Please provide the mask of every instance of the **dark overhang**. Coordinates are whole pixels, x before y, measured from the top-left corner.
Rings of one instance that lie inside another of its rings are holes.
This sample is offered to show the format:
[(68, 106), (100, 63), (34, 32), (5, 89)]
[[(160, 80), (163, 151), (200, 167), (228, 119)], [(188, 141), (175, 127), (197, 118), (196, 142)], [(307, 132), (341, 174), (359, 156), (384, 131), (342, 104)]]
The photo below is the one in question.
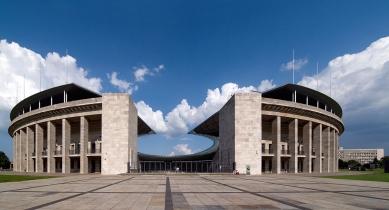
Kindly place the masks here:
[(292, 84), (287, 84), (268, 90), (262, 93), (262, 97), (269, 98), (284, 100), (288, 101), (292, 101), (292, 96), (295, 91), (297, 92), (296, 102), (306, 104), (306, 98), (308, 95), (308, 105), (316, 106), (318, 100), (319, 102), (319, 108), (324, 109), (324, 106), (327, 105), (327, 111), (332, 110), (340, 119), (342, 116), (342, 109), (340, 105), (336, 101), (330, 97), (320, 92), (303, 86)]
[(216, 137), (219, 137), (219, 111), (218, 111), (196, 127), (189, 132), (189, 134), (203, 134)]
[(138, 136), (148, 135), (151, 134), (155, 134), (155, 131), (150, 128), (138, 115)]
[(43, 107), (51, 105), (51, 97), (53, 97), (53, 104), (63, 103), (64, 90), (67, 94), (67, 100), (68, 102), (77, 100), (101, 97), (100, 94), (82, 87), (73, 83), (70, 83), (45, 90), (30, 96), (30, 97), (26, 98), (18, 103), (11, 111), (10, 116), (11, 121), (16, 118), (23, 109), (27, 112), (29, 111), (29, 107), (31, 106), (33, 110), (38, 108), (38, 104), (40, 103), (40, 107)]

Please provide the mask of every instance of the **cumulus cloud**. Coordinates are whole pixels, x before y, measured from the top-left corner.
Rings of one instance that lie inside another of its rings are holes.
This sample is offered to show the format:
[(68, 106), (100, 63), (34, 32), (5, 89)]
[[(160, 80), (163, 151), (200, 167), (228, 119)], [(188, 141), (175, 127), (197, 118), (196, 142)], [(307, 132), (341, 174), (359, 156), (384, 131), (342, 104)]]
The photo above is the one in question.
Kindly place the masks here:
[(140, 67), (134, 67), (135, 72), (134, 73), (136, 81), (140, 82), (144, 82), (145, 81), (144, 77), (146, 76), (144, 75), (149, 75), (154, 76), (155, 74), (148, 69), (148, 68), (143, 65)]
[(189, 126), (197, 125), (213, 114), (221, 109), (221, 108), (233, 94), (240, 92), (264, 91), (275, 86), (272, 82), (272, 80), (263, 80), (258, 88), (252, 86), (239, 88), (237, 84), (231, 83), (224, 84), (221, 89), (217, 88), (213, 90), (209, 89), (205, 100), (199, 107), (191, 106), (185, 98), (171, 111), (164, 117), (163, 114), (160, 110), (154, 111), (143, 101), (136, 103), (139, 115), (151, 128), (158, 133), (163, 135), (169, 139), (173, 138), (177, 138), (185, 134), (189, 131)]
[(136, 84), (134, 87), (133, 83), (127, 82), (126, 80), (122, 80), (117, 78), (118, 73), (117, 72), (113, 72), (110, 76), (110, 74), (107, 74), (107, 76), (110, 80), (110, 83), (114, 86), (118, 88), (121, 92), (126, 92), (130, 94), (132, 94), (132, 92), (137, 90), (138, 88), (138, 86)]
[(171, 152), (168, 156), (174, 156), (175, 154), (175, 152)]
[(179, 153), (180, 154), (186, 155), (191, 154), (193, 154), (192, 150), (188, 148), (188, 144), (179, 144), (173, 147), (175, 151)]
[[(374, 42), (362, 52), (340, 56), (330, 61), (327, 67), (320, 72), (318, 79), (316, 75), (310, 76), (306, 76), (297, 84), (309, 87), (313, 89), (317, 89), (317, 81), (319, 81), (319, 91), (320, 91), (335, 98), (349, 114), (363, 113), (367, 110), (378, 110), (389, 106), (389, 97), (387, 97), (389, 90), (389, 37), (378, 39)], [(332, 81), (332, 85), (330, 83), (330, 76)], [(331, 85), (332, 91), (329, 90)]]
[(159, 71), (164, 69), (164, 65), (162, 65), (164, 64), (160, 65), (152, 70), (155, 70), (153, 71), (159, 72)]
[(0, 127), (5, 130), (9, 123), (9, 113), (12, 107), (19, 101), (42, 90), (65, 84), (66, 84), (66, 77), (69, 83), (75, 83), (94, 91), (99, 92), (103, 89), (101, 85), (102, 80), (99, 78), (88, 77), (88, 71), (87, 71), (81, 67), (77, 66), (76, 59), (69, 55), (65, 56), (62, 56), (55, 52), (49, 53), (44, 57), (27, 48), (21, 47), (18, 43), (12, 42), (10, 43), (5, 40), (0, 40), (0, 67), (1, 71), (0, 84), (0, 118), (4, 120), (0, 120)]
[[(295, 59), (294, 62), (294, 70), (297, 70), (301, 68), (308, 63), (308, 59), (306, 58), (302, 59)], [(281, 71), (292, 70), (293, 68), (293, 60), (291, 61), (286, 64), (282, 64), (281, 67)]]

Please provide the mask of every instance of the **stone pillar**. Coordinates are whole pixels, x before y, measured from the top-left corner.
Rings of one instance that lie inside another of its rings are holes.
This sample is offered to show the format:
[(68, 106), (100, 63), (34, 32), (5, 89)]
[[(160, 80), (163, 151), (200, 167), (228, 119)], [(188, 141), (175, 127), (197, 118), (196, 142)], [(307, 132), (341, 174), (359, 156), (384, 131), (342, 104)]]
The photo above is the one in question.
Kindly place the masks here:
[(272, 121), (272, 144), (274, 155), (272, 163), (272, 169), (274, 173), (280, 174), (281, 172), (281, 118), (282, 117), (278, 116)]
[(70, 121), (66, 119), (62, 119), (62, 173), (70, 173), (70, 161), (69, 154), (70, 144), (71, 132), (71, 128)]
[(320, 124), (316, 126), (313, 131), (313, 146), (315, 151), (316, 158), (312, 161), (314, 161), (314, 172), (317, 173), (322, 173), (322, 150), (323, 152), (322, 145), (322, 124)]
[(289, 146), (291, 153), (291, 157), (289, 163), (289, 172), (292, 173), (298, 173), (298, 152), (297, 148), (298, 144), (298, 119), (293, 119), (289, 124)]
[(307, 173), (311, 173), (312, 171), (312, 122), (310, 121), (304, 125), (303, 130), (303, 141), (304, 151), (305, 157), (303, 161), (304, 166), (303, 167), (303, 172)]
[(331, 129), (330, 134), (330, 155), (331, 159), (330, 164), (330, 172), (335, 172), (335, 163), (337, 159), (336, 157), (335, 148), (335, 136), (336, 134), (334, 129)]
[(339, 134), (340, 133), (336, 132), (335, 137), (335, 151), (336, 157), (335, 155), (336, 159), (335, 164), (336, 165), (335, 170), (335, 172), (338, 172), (339, 170)]
[(137, 153), (137, 147), (135, 147), (137, 140), (137, 127), (138, 117), (137, 110), (129, 94), (113, 93), (108, 93), (102, 95), (102, 151), (101, 155), (102, 173), (104, 175), (111, 175), (123, 173), (127, 173), (130, 171), (129, 166), (133, 166), (136, 167), (137, 159), (137, 155), (132, 160), (130, 157), (130, 153), (131, 149), (136, 155)]
[(36, 156), (35, 161), (36, 167), (36, 172), (38, 173), (42, 173), (43, 171), (43, 158), (42, 160), (43, 144), (44, 133), (42, 126), (38, 124), (36, 124), (35, 127), (35, 136), (36, 146), (35, 150)]
[(34, 140), (35, 138), (35, 131), (30, 127), (26, 127), (27, 134), (26, 139), (27, 137), (27, 143), (26, 141), (27, 146), (26, 150), (27, 156), (27, 167), (26, 165), (27, 172), (34, 172), (34, 161), (32, 158), (32, 154), (35, 150)]
[(16, 171), (21, 171), (20, 156), (21, 152), (20, 143), (20, 130), (18, 130), (16, 134), (16, 161), (13, 161), (17, 164), (15, 165)]
[(16, 143), (17, 142), (16, 133), (14, 133), (13, 136), (13, 162), (12, 160), (13, 164), (13, 171), (17, 171), (16, 164), (17, 149), (15, 148), (17, 148)]
[(20, 157), (21, 159), (21, 171), (27, 170), (27, 165), (26, 160), (27, 162), (27, 156), (26, 151), (27, 153), (27, 147), (26, 143), (27, 143), (26, 135), (26, 131), (23, 129), (21, 129), (20, 131), (20, 135), (21, 151)]
[(47, 123), (47, 145), (48, 147), (47, 152), (48, 150), (47, 157), (47, 172), (50, 173), (54, 173), (56, 172), (55, 168), (55, 164), (54, 151), (56, 150), (55, 145), (56, 147), (56, 128), (53, 122), (49, 121)]
[(81, 117), (80, 118), (80, 173), (83, 174), (87, 174), (88, 172), (88, 157), (86, 156), (87, 152), (89, 135), (89, 123), (87, 119), (83, 116)]
[(329, 147), (330, 141), (330, 127), (327, 127), (323, 130), (322, 135), (323, 150), (324, 156), (323, 163), (323, 173), (328, 173), (330, 172), (329, 168), (330, 170), (329, 166), (331, 158), (330, 157), (330, 151)]

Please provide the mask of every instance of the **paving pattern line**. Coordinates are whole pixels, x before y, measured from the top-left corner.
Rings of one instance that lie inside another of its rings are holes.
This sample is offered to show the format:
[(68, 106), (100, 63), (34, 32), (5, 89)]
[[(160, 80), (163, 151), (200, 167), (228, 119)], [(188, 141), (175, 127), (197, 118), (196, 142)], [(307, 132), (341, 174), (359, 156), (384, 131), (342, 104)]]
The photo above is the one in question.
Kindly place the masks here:
[(290, 206), (294, 207), (298, 209), (307, 210), (312, 210), (309, 208), (303, 207), (283, 200), (281, 200), (267, 196), (260, 194), (244, 190), (230, 185), (219, 182), (209, 179), (202, 177), (201, 178), (218, 184), (232, 188), (236, 190), (237, 190), (253, 195), (267, 199)]
[[(74, 182), (85, 180), (91, 180), (91, 178), (88, 178), (87, 179), (83, 179), (71, 181), (62, 182), (60, 183), (50, 184), (37, 186), (24, 188), (16, 189), (12, 190), (0, 191), (0, 193), (7, 192), (16, 192), (27, 189), (31, 189), (41, 187), (52, 186), (57, 185), (68, 184)], [(30, 181), (35, 181), (33, 180), (27, 180)], [(57, 177), (55, 178), (59, 178), (61, 177)], [(92, 179), (96, 179), (94, 178), (92, 178)]]
[[(389, 201), (389, 199), (375, 197), (362, 195), (356, 195), (351, 193), (347, 193), (350, 191), (330, 191), (317, 189), (305, 187), (300, 187), (288, 184), (282, 184), (270, 182), (264, 181), (255, 180), (253, 179), (242, 178), (240, 179), (255, 181), (260, 182), (277, 185), (292, 187), (303, 189), (313, 190), (321, 192), (332, 193), (347, 195), (351, 195), (352, 196), (368, 198), (382, 200)], [(389, 190), (377, 190), (375, 191), (372, 192), (378, 192), (387, 191)], [(237, 177), (236, 177), (234, 178), (239, 178)], [(353, 192), (352, 190), (351, 192)]]
[(165, 201), (165, 210), (173, 210), (173, 204), (171, 190), (169, 177), (166, 177), (166, 184)]
[(113, 185), (133, 179), (135, 177), (130, 177), (130, 178), (113, 183), (107, 185), (91, 190), (81, 193), (80, 193), (70, 196), (60, 199), (43, 204), (33, 207), (26, 209), (29, 210), (33, 210), (45, 207), (60, 202), (76, 197), (99, 190)]
[[(376, 187), (365, 185), (353, 185), (338, 183), (335, 184), (338, 185), (351, 186), (360, 187), (371, 188), (375, 189), (380, 188), (378, 189), (383, 189), (383, 191), (388, 190), (389, 190), (389, 188), (381, 187)], [(307, 180), (304, 182), (309, 182), (313, 184), (313, 183), (320, 184), (333, 184), (335, 183), (325, 182), (320, 182), (313, 180)], [(322, 177), (318, 176), (320, 177), (313, 177), (311, 178), (332, 179), (327, 177)], [(288, 177), (288, 180), (300, 181), (302, 180), (296, 179), (290, 179), (290, 177)], [(267, 177), (268, 178), (276, 180), (280, 179), (279, 178)], [(358, 181), (356, 180), (355, 180), (353, 181)]]

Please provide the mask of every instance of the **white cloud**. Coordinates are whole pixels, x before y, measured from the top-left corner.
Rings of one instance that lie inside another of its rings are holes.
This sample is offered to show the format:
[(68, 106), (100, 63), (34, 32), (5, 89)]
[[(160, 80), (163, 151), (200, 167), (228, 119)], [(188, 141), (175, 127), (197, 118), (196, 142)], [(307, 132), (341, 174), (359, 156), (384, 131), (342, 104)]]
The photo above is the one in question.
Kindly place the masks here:
[[(385, 37), (374, 42), (362, 52), (340, 56), (330, 61), (327, 67), (320, 72), (319, 77), (319, 90), (325, 94), (330, 95), (330, 77), (332, 77), (332, 97), (339, 102), (343, 109), (345, 120), (348, 121), (348, 125), (356, 123), (377, 122), (383, 122), (382, 126), (388, 126), (387, 120), (389, 116), (389, 112), (386, 111), (389, 106), (389, 99), (388, 95), (389, 89), (389, 37)], [(316, 75), (312, 76), (306, 76), (297, 84), (316, 89), (317, 85)]]
[(68, 75), (68, 82), (77, 84), (97, 92), (101, 92), (102, 88), (101, 84), (102, 80), (99, 78), (88, 78), (88, 72), (81, 67), (78, 67), (76, 63), (76, 59), (70, 56), (61, 56), (55, 52), (47, 54), (44, 58), (40, 55), (29, 49), (22, 47), (18, 44), (13, 42), (9, 43), (5, 40), (0, 40), (0, 69), (1, 73), (0, 82), (0, 118), (4, 120), (0, 120), (0, 127), (5, 129), (9, 124), (9, 113), (13, 106), (17, 103), (16, 98), (17, 96), (19, 101), (24, 100), (24, 89), (25, 91), (25, 98), (40, 91), (40, 77), (41, 79), (41, 90), (43, 90), (61, 85), (66, 84), (66, 75)]
[[(302, 59), (295, 59), (294, 64), (294, 70), (298, 70), (299, 69), (308, 63), (308, 59), (306, 58)], [(281, 66), (281, 70), (283, 71), (288, 70), (292, 70), (293, 68), (293, 60), (291, 61), (286, 64), (282, 64)]]
[(159, 71), (164, 69), (164, 65), (162, 65), (164, 64), (160, 65), (152, 70), (155, 70), (153, 71), (159, 72)]
[[(143, 65), (140, 67), (133, 67), (134, 71), (135, 80), (138, 82), (144, 82), (146, 81), (145, 78), (146, 75), (153, 76), (155, 76), (156, 75), (145, 66)], [(163, 64), (162, 64), (157, 67), (153, 68), (154, 71), (158, 73), (161, 70), (165, 69)]]
[(126, 92), (130, 94), (132, 94), (132, 92), (137, 90), (138, 88), (138, 86), (132, 84), (134, 83), (127, 82), (126, 80), (122, 80), (117, 78), (118, 73), (116, 72), (112, 72), (112, 74), (107, 74), (107, 76), (110, 80), (110, 83), (115, 86), (122, 92)]
[(158, 110), (154, 112), (149, 106), (142, 101), (136, 104), (139, 115), (153, 130), (160, 134), (161, 134), (170, 139), (179, 137), (185, 134), (189, 131), (189, 126), (197, 125), (213, 114), (221, 109), (221, 108), (235, 92), (249, 92), (259, 90), (264, 91), (275, 86), (272, 82), (272, 80), (263, 80), (258, 88), (258, 89), (252, 86), (239, 88), (237, 84), (231, 83), (224, 84), (221, 89), (217, 88), (213, 90), (209, 89), (205, 100), (201, 105), (197, 107), (189, 105), (188, 101), (184, 99), (171, 111), (164, 117), (162, 112)]
[(186, 155), (191, 154), (193, 154), (192, 150), (188, 148), (188, 144), (179, 144), (173, 147), (175, 151), (179, 153), (180, 154)]
[(174, 156), (175, 154), (175, 152), (172, 152), (168, 155), (166, 156)]
[(273, 85), (273, 80), (262, 80), (260, 86), (259, 84), (258, 91), (261, 92), (265, 92), (265, 91), (275, 87), (277, 86), (274, 83)]

